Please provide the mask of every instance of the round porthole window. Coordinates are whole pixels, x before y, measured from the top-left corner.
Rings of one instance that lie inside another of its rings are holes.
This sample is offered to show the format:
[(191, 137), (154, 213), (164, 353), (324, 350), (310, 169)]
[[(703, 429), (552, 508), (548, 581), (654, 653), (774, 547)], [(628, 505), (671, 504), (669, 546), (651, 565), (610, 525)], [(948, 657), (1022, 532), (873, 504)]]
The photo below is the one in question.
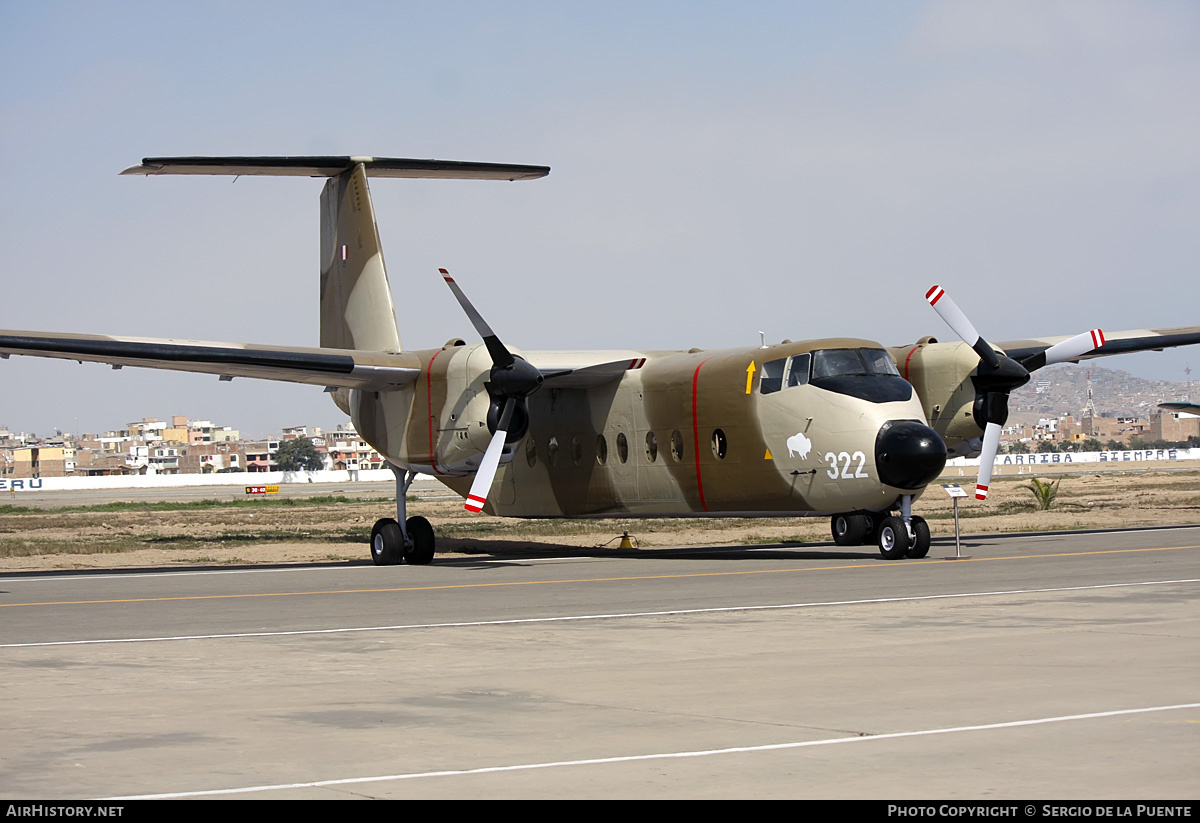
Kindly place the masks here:
[(558, 457), (559, 445), (557, 438), (553, 436), (549, 439), (547, 449), (549, 462), (552, 466), (556, 466)]
[(652, 430), (646, 434), (646, 455), (648, 462), (652, 463), (656, 461), (658, 450), (658, 444), (656, 435)]
[(577, 465), (581, 464), (583, 453), (580, 439), (577, 435), (572, 437), (570, 443), (570, 450), (572, 463)]
[(712, 440), (712, 448), (714, 455), (719, 459), (725, 459), (727, 452), (727, 440), (724, 433), (720, 428), (713, 431)]
[(536, 465), (537, 459), (536, 447), (534, 439), (531, 437), (527, 439), (526, 444), (525, 452), (528, 465), (532, 467)]
[(627, 463), (629, 455), (629, 448), (627, 439), (625, 434), (623, 432), (617, 434), (616, 443), (618, 460), (623, 464)]
[(596, 448), (596, 461), (598, 465), (605, 465), (607, 458), (607, 444), (606, 439), (603, 434), (597, 435)]
[(674, 430), (671, 436), (671, 456), (677, 462), (682, 461), (684, 454), (684, 442), (682, 434), (678, 430)]

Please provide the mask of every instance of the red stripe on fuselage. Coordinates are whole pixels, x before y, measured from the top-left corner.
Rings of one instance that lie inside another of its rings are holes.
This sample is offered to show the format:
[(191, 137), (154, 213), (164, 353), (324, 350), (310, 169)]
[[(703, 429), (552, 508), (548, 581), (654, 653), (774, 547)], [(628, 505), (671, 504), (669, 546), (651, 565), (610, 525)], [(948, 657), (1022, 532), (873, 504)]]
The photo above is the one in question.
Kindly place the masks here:
[(434, 415), (432, 407), (432, 366), (437, 357), (442, 353), (445, 349), (437, 351), (429, 362), (427, 370), (427, 393), (429, 428), (429, 456), (430, 464), (436, 474), (442, 474), (436, 465), (435, 456), (434, 427)]
[(708, 511), (703, 490), (700, 463), (699, 434), (697, 414), (698, 375), (703, 365), (712, 358), (707, 358), (698, 365), (693, 376), (692, 399), (692, 410), (694, 442), (695, 466), (699, 500), (704, 511)]
[(904, 376), (905, 380), (909, 380), (909, 362), (912, 356), (919, 347), (920, 346), (914, 346), (909, 352), (905, 359), (904, 372)]

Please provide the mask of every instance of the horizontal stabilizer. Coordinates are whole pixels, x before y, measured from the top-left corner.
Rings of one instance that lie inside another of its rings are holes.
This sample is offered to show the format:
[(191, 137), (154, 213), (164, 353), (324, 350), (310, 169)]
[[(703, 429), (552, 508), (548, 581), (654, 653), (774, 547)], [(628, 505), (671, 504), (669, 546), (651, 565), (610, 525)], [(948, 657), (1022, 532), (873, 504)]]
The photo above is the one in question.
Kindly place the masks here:
[(121, 175), (238, 175), (334, 177), (361, 164), (369, 177), (402, 178), (520, 180), (541, 178), (549, 174), (550, 167), (542, 166), (361, 156), (298, 156), (294, 157), (170, 157), (144, 158), (141, 164), (124, 170)]

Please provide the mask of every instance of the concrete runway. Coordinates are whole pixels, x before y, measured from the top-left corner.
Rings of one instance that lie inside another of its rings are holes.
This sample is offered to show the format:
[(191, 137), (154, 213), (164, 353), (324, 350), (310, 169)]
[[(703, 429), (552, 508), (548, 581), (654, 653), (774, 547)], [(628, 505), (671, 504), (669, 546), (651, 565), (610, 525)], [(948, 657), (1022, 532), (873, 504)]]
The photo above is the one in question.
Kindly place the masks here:
[(348, 565), (91, 574), (7, 575), (0, 579), (1, 795), (10, 798), (105, 798), (151, 795), (251, 798), (581, 798), (1198, 799), (1200, 793), (1200, 534), (1200, 528), (966, 539), (967, 561), (945, 561), (954, 545), (936, 540), (929, 560), (887, 562), (874, 551), (771, 547), (644, 551), (632, 556), (476, 558), (423, 567)]

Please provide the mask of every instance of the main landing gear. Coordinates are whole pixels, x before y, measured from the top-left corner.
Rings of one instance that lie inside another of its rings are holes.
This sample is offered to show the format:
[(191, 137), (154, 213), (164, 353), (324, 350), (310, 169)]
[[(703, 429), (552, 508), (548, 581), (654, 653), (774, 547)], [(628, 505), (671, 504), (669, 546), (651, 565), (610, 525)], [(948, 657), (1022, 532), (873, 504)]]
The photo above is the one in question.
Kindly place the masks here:
[(396, 565), (402, 561), (414, 565), (431, 564), (435, 549), (435, 538), (433, 528), (425, 517), (417, 516), (406, 518), (406, 494), (416, 476), (416, 472), (404, 470), (388, 464), (396, 478), (397, 519), (383, 518), (375, 523), (371, 536), (371, 554), (374, 565)]
[(831, 530), (834, 542), (840, 546), (865, 545), (876, 545), (885, 559), (900, 559), (905, 557), (917, 559), (927, 557), (931, 543), (931, 534), (927, 523), (922, 517), (911, 515), (911, 495), (904, 495), (901, 499), (902, 514), (898, 516), (880, 513), (845, 513), (834, 515), (831, 519)]

